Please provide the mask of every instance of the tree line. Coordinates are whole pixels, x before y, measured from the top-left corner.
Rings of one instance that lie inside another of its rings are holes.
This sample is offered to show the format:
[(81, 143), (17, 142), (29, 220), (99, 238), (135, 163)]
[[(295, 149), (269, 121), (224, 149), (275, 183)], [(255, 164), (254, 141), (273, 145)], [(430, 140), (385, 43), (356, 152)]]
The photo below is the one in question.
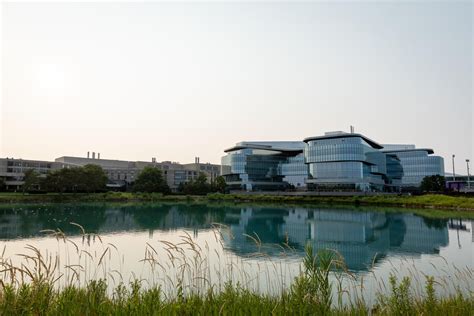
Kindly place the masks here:
[(22, 187), (23, 192), (39, 191), (63, 193), (85, 193), (102, 192), (106, 191), (106, 185), (108, 180), (107, 176), (101, 167), (96, 165), (89, 164), (81, 167), (66, 168), (50, 171), (45, 178), (41, 178), (39, 174), (33, 169), (26, 170), (24, 173), (24, 183)]
[[(66, 168), (50, 171), (45, 177), (41, 177), (39, 173), (33, 169), (25, 170), (23, 179), (24, 183), (21, 189), (24, 193), (29, 192), (81, 193), (90, 193), (103, 192), (107, 191), (107, 186), (108, 178), (105, 172), (100, 166), (90, 164), (80, 167)], [(134, 192), (152, 193), (156, 192), (166, 194), (170, 194), (171, 190), (161, 170), (147, 165), (138, 175), (136, 179), (128, 189)], [(223, 177), (218, 177), (209, 184), (206, 175), (201, 172), (196, 179), (185, 183), (181, 183), (178, 188), (178, 193), (195, 195), (204, 194), (215, 192), (225, 192), (225, 181)], [(0, 191), (5, 190), (5, 182), (0, 177)]]
[[(22, 187), (22, 192), (36, 192), (34, 191), (65, 193), (86, 193), (103, 192), (107, 191), (107, 187), (108, 177), (101, 167), (93, 164), (89, 164), (81, 167), (66, 168), (50, 171), (45, 177), (41, 177), (39, 173), (33, 169), (26, 170), (24, 173), (24, 183)], [(172, 193), (165, 178), (160, 170), (150, 166), (146, 166), (138, 175), (134, 183), (132, 183), (129, 189), (134, 192), (142, 192), (151, 193), (156, 192), (166, 194)], [(222, 193), (226, 193), (226, 182), (221, 175), (209, 183), (205, 174), (201, 172), (196, 179), (180, 183), (177, 189), (178, 193), (193, 195), (204, 195), (208, 193), (218, 192)], [(445, 177), (438, 175), (424, 177), (418, 190), (422, 192), (437, 192), (441, 193), (447, 191)], [(6, 190), (5, 180), (0, 177), (0, 192)]]
[(178, 187), (178, 192), (185, 194), (199, 195), (203, 195), (208, 193), (212, 193), (216, 192), (225, 193), (226, 184), (225, 180), (221, 175), (214, 180), (209, 183), (205, 174), (201, 172), (196, 179), (186, 182), (180, 183)]
[(422, 181), (420, 186), (420, 190), (423, 192), (442, 192), (447, 191), (446, 186), (446, 181), (444, 176), (438, 175), (431, 175), (433, 176), (428, 176), (424, 177)]
[[(132, 187), (133, 192), (160, 192), (166, 194), (171, 192), (171, 191), (168, 185), (160, 170), (149, 166), (141, 171)], [(205, 174), (200, 172), (196, 179), (186, 182), (182, 182), (179, 184), (177, 189), (178, 193), (197, 195), (204, 195), (208, 193), (219, 192), (224, 193), (226, 184), (224, 178), (220, 176), (209, 183)]]

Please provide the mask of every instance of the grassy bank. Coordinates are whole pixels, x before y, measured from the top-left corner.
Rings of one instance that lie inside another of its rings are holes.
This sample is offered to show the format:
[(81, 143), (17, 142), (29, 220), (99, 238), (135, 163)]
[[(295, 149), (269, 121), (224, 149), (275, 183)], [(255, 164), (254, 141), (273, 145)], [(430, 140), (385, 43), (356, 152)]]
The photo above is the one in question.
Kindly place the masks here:
[(32, 194), (10, 193), (0, 193), (0, 203), (46, 203), (97, 202), (170, 202), (202, 203), (215, 202), (244, 203), (294, 204), (315, 205), (339, 205), (370, 206), (381, 206), (405, 208), (432, 209), (448, 210), (467, 215), (474, 214), (474, 197), (438, 195), (433, 194), (417, 196), (396, 196), (392, 195), (368, 196), (292, 196), (274, 195), (218, 194), (209, 194), (205, 196), (173, 195), (163, 195), (159, 193), (140, 193), (118, 192), (109, 192), (105, 193), (96, 193), (84, 194), (80, 193), (50, 194)]
[(205, 196), (166, 195), (159, 193), (142, 193), (120, 192), (107, 192), (105, 193), (63, 193), (33, 194), (11, 193), (0, 193), (0, 203), (58, 203), (81, 202), (138, 202), (179, 201), (198, 201), (205, 200)]
[(359, 208), (375, 206), (382, 211), (386, 208), (397, 208), (398, 211), (402, 209), (424, 216), (443, 218), (451, 217), (474, 218), (474, 197), (452, 196), (437, 194), (432, 194), (416, 196), (389, 196), (385, 195), (375, 196), (295, 196), (273, 195), (222, 194), (216, 193), (205, 196), (193, 195), (165, 195), (158, 193), (106, 192), (108, 193), (74, 193), (59, 194), (55, 193), (45, 194), (0, 193), (0, 204), (6, 205), (11, 204), (17, 204), (38, 203), (42, 204), (53, 203), (134, 203), (138, 202), (149, 203), (217, 203), (221, 205), (233, 205), (245, 203), (255, 205), (269, 206), (276, 205), (280, 206), (284, 205), (291, 206), (297, 205), (309, 207), (320, 206), (349, 206)]
[[(272, 296), (257, 293), (236, 283), (227, 282), (221, 290), (209, 286), (206, 291), (188, 291), (182, 279), (176, 285), (176, 295), (170, 296), (165, 294), (159, 286), (143, 287), (144, 282), (136, 281), (127, 286), (120, 284), (109, 293), (107, 283), (102, 280), (93, 280), (82, 286), (70, 285), (59, 289), (53, 285), (55, 281), (48, 277), (46, 263), (43, 274), (37, 271), (32, 273), (23, 265), (24, 274), (31, 274), (32, 283), (20, 281), (12, 285), (1, 282), (0, 293), (0, 315), (7, 315), (472, 315), (474, 310), (474, 292), (462, 292), (459, 288), (452, 295), (440, 296), (436, 289), (443, 285), (432, 277), (426, 276), (421, 294), (408, 276), (398, 280), (394, 274), (389, 279), (389, 291), (385, 294), (379, 294), (375, 304), (370, 305), (366, 303), (363, 297), (351, 297), (348, 302), (342, 304), (343, 288), (335, 298), (332, 291), (336, 285), (330, 278), (331, 270), (338, 269), (344, 271), (343, 262), (330, 250), (319, 251), (315, 256), (311, 247), (307, 247), (302, 272), (294, 280), (289, 288), (279, 295)], [(11, 271), (20, 268), (9, 267)]]
[(397, 196), (393, 195), (367, 196), (298, 196), (270, 195), (260, 194), (256, 195), (242, 194), (228, 194), (212, 193), (205, 196), (193, 195), (164, 195), (160, 193), (107, 192), (105, 193), (67, 193), (61, 194), (57, 193), (39, 194), (5, 193), (0, 193), (0, 203), (15, 203), (26, 202), (40, 203), (63, 202), (127, 202), (142, 201), (146, 202), (173, 201), (203, 202), (212, 201), (243, 202), (295, 203), (316, 204), (339, 204), (370, 205), (391, 206), (417, 208), (434, 208), (468, 210), (474, 210), (474, 197), (452, 196), (437, 194), (431, 194), (415, 196)]
[(214, 201), (224, 200), (225, 201), (234, 201), (257, 202), (261, 201), (268, 202), (288, 203), (341, 204), (390, 206), (416, 208), (431, 208), (450, 209), (467, 210), (474, 211), (474, 197), (469, 197), (451, 196), (436, 194), (431, 194), (416, 196), (399, 196), (391, 195), (369, 196), (294, 196), (272, 195), (260, 195), (216, 194), (208, 194), (207, 199)]

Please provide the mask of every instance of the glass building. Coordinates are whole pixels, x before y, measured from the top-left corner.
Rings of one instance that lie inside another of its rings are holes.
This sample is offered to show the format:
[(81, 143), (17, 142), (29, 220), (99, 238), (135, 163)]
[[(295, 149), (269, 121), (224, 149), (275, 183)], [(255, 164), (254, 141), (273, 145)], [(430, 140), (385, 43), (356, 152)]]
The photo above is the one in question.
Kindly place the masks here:
[(323, 136), (305, 138), (306, 147), (304, 152), (305, 161), (309, 169), (309, 173), (307, 182), (308, 188), (316, 190), (327, 191), (341, 190), (348, 191), (380, 191), (384, 190), (387, 176), (387, 164), (386, 155), (380, 151), (383, 147), (374, 141), (360, 134), (337, 132), (327, 133)]
[(400, 187), (402, 182), (402, 178), (404, 174), (403, 166), (402, 166), (400, 158), (395, 154), (391, 154), (387, 153), (386, 156), (386, 168), (387, 172), (385, 180), (386, 188), (389, 191), (398, 191)]
[(398, 192), (404, 187), (418, 187), (425, 176), (438, 175), (444, 175), (444, 166), (443, 157), (433, 156), (433, 149), (418, 149), (413, 145), (382, 145), (361, 134), (340, 132), (329, 132), (322, 136), (309, 137), (300, 142), (242, 142), (231, 148), (225, 150), (226, 154), (222, 159), (222, 174), (231, 190), (263, 191), (268, 190), (285, 190), (291, 188), (303, 188), (308, 190), (321, 191)]
[(422, 148), (417, 148), (413, 145), (384, 145), (382, 152), (388, 155), (396, 155), (399, 159), (403, 169), (403, 175), (401, 179), (401, 187), (419, 187), (424, 177), (434, 175), (439, 175), (444, 176), (444, 159), (439, 156), (433, 156), (434, 152), (432, 149)]
[(234, 190), (260, 191), (271, 190), (285, 190), (291, 188), (305, 187), (307, 175), (307, 168), (305, 164), (303, 154), (304, 146), (304, 142), (242, 142), (233, 147), (225, 150), (226, 154), (222, 159), (222, 165), (221, 174), (225, 179), (229, 189)]

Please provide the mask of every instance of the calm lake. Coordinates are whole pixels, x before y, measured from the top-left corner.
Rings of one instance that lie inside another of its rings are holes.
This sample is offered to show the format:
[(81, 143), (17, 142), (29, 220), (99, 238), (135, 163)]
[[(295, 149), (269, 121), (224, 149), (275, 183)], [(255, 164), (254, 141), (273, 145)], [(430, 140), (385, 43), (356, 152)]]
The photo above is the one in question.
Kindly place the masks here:
[[(170, 295), (176, 294), (177, 283), (183, 285), (186, 291), (203, 291), (211, 286), (218, 288), (231, 281), (260, 292), (275, 294), (289, 287), (294, 277), (299, 274), (306, 244), (311, 244), (314, 249), (332, 249), (344, 258), (346, 268), (335, 271), (333, 277), (335, 281), (334, 291), (341, 290), (373, 299), (377, 291), (387, 291), (389, 273), (410, 277), (422, 291), (425, 275), (434, 275), (439, 281), (439, 290), (448, 292), (456, 285), (464, 289), (474, 289), (474, 221), (459, 219), (430, 219), (395, 209), (306, 207), (225, 206), (217, 204), (205, 205), (171, 204), (53, 204), (43, 205), (0, 206), (0, 240), (3, 265), (28, 266), (33, 271), (52, 274), (60, 286), (70, 283), (80, 285), (92, 279), (105, 278), (111, 287), (137, 279), (148, 285), (159, 285)], [(0, 277), (7, 282), (11, 277), (5, 271)], [(46, 265), (37, 264), (38, 255)]]

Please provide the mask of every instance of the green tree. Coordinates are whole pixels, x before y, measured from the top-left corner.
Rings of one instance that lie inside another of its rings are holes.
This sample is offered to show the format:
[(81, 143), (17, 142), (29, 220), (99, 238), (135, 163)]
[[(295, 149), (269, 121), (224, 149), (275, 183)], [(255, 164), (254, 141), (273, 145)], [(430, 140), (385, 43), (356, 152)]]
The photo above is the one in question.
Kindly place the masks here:
[(213, 191), (216, 192), (225, 193), (226, 186), (226, 182), (224, 177), (220, 176), (219, 176), (214, 180), (213, 185)]
[(51, 192), (57, 192), (61, 193), (66, 192), (74, 192), (77, 184), (79, 171), (78, 173), (78, 168), (62, 168), (64, 169), (55, 170), (48, 173), (46, 178), (43, 182), (43, 187), (46, 191)]
[[(178, 188), (178, 191), (185, 194), (204, 195), (208, 193), (220, 191), (218, 190), (221, 189), (224, 191), (225, 189), (225, 181), (222, 177), (222, 180), (214, 181), (211, 183), (209, 183), (206, 174), (202, 172), (200, 172), (197, 178), (188, 182), (180, 184)], [(222, 189), (222, 184), (224, 188)], [(222, 183), (223, 179), (223, 184)]]
[(421, 183), (420, 188), (423, 192), (443, 192), (445, 189), (445, 183), (446, 185), (445, 177), (440, 175), (431, 175), (433, 176), (428, 176), (424, 177)]
[(107, 176), (101, 167), (96, 165), (86, 165), (82, 167), (66, 168), (53, 171), (48, 174), (42, 185), (46, 191), (53, 192), (98, 192), (106, 190)]
[(58, 190), (59, 185), (57, 184), (58, 180), (58, 173), (55, 171), (48, 171), (46, 178), (42, 179), (41, 184), (42, 189), (48, 192), (59, 192), (59, 188)]
[(65, 168), (60, 170), (60, 179), (61, 191), (70, 192), (77, 192), (79, 187), (80, 189), (82, 186), (81, 171), (81, 167), (76, 167), (72, 168)]
[(0, 192), (2, 192), (6, 190), (6, 184), (4, 178), (0, 178)]
[(83, 167), (78, 176), (81, 187), (81, 191), (92, 192), (104, 191), (106, 189), (106, 185), (108, 180), (107, 176), (103, 169), (99, 165), (88, 164)]
[(33, 169), (29, 169), (25, 171), (24, 170), (24, 175), (23, 179), (24, 183), (22, 187), (23, 193), (28, 192), (37, 189), (40, 183), (40, 178), (38, 173)]
[(150, 166), (146, 166), (140, 173), (137, 177), (133, 186), (133, 191), (138, 192), (146, 192), (150, 193), (155, 192), (165, 193), (166, 194), (170, 192), (170, 190), (160, 170)]

